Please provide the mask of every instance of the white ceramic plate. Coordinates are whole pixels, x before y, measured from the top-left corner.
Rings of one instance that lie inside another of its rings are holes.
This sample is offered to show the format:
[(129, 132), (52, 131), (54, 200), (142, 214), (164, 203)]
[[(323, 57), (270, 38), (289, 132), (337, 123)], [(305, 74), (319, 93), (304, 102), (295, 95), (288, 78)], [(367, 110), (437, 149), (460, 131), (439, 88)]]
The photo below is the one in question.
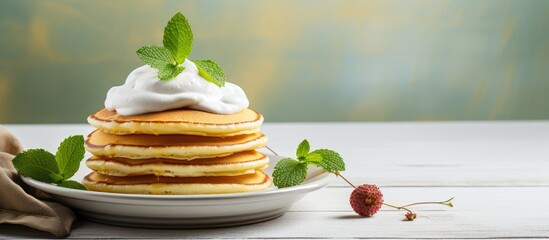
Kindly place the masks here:
[[(304, 183), (298, 186), (281, 189), (275, 187), (263, 192), (238, 193), (234, 194), (186, 195), (161, 195), (123, 194), (76, 190), (45, 183), (23, 177), (23, 181), (32, 187), (48, 193), (56, 200), (72, 208), (81, 215), (91, 220), (104, 223), (126, 226), (157, 228), (200, 228), (232, 226), (249, 224), (269, 220), (281, 216), (290, 208), (293, 203), (299, 200), (307, 193), (324, 187), (333, 179), (333, 175), (316, 168), (310, 166), (308, 177)], [(72, 179), (78, 181), (92, 171), (83, 164)], [(271, 175), (275, 164), (282, 158), (277, 156), (269, 155), (271, 161), (270, 166), (265, 172)]]

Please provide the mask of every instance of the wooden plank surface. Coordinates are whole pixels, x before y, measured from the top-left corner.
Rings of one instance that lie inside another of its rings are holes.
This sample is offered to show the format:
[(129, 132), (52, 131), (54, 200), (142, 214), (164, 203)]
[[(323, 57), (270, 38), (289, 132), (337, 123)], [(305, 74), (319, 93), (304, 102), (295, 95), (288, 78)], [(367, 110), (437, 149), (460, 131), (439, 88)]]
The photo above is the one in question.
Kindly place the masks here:
[[(418, 206), (412, 209), (419, 215), (414, 222), (402, 221), (405, 212), (384, 207), (376, 216), (369, 218), (362, 218), (355, 215), (348, 203), (348, 198), (351, 188), (329, 187), (308, 195), (292, 207), (290, 211), (280, 218), (271, 221), (241, 227), (197, 230), (167, 230), (130, 228), (105, 225), (81, 220), (75, 223), (71, 238), (183, 238), (187, 237), (207, 239), (214, 238), (232, 239), (251, 238), (263, 239), (274, 238), (338, 238), (488, 238), (515, 238), (526, 237), (530, 238), (549, 237), (549, 206), (546, 202), (549, 198), (549, 187), (543, 187), (386, 187), (382, 189), (387, 202), (398, 204), (427, 200), (443, 200), (450, 196), (455, 196), (454, 208), (435, 205)], [(22, 228), (15, 228), (5, 225), (0, 225), (0, 232), (7, 237), (47, 237), (35, 231), (22, 232)]]
[[(278, 219), (258, 224), (240, 227), (202, 230), (165, 230), (129, 228), (112, 226), (80, 220), (76, 222), (70, 238), (211, 238), (239, 239), (322, 238), (326, 239), (353, 238), (458, 238), (471, 239), (494, 238), (549, 238), (549, 141), (549, 122), (501, 122), (463, 123), (447, 122), (447, 123), (289, 123), (265, 124), (263, 130), (270, 139), (269, 145), (283, 155), (292, 155), (301, 139), (308, 138), (313, 148), (325, 147), (337, 150), (343, 155), (347, 163), (345, 175), (355, 183), (375, 183), (381, 186), (387, 202), (397, 204), (429, 200), (443, 200), (455, 195), (454, 208), (439, 206), (420, 206), (413, 209), (419, 214), (415, 222), (401, 221), (404, 213), (384, 207), (374, 218), (359, 218), (352, 211), (348, 203), (348, 197), (352, 189), (338, 178), (327, 188), (311, 193), (294, 205), (288, 213)], [(93, 129), (86, 125), (8, 125), (9, 129), (19, 136), (27, 148), (41, 147), (53, 151), (62, 139), (71, 134), (86, 134)], [(49, 237), (39, 232), (18, 226), (0, 225), (0, 238), (27, 237)]]

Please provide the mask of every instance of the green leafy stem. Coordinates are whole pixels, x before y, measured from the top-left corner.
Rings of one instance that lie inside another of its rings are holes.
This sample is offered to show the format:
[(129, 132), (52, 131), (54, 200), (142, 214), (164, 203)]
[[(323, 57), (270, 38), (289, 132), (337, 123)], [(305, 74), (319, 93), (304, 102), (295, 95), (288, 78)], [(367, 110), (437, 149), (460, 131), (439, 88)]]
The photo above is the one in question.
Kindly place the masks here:
[(77, 135), (66, 138), (59, 146), (55, 155), (43, 149), (30, 149), (17, 154), (12, 161), (13, 165), (21, 176), (29, 177), (38, 181), (57, 184), (59, 186), (76, 189), (87, 190), (82, 184), (72, 180), (68, 180), (79, 170), (80, 163), (84, 156), (85, 151), (84, 146), (84, 139), (82, 135)]
[[(185, 59), (189, 57), (192, 51), (193, 43), (193, 34), (190, 25), (184, 15), (180, 13), (176, 13), (168, 23), (164, 30), (163, 43), (163, 47), (155, 46), (146, 46), (139, 49), (136, 52), (139, 58), (152, 67), (158, 69), (158, 78), (161, 80), (169, 80), (174, 78), (186, 68), (180, 65), (184, 63)], [(224, 87), (225, 79), (224, 70), (217, 63), (212, 60), (193, 60), (199, 71), (199, 75), (208, 81), (213, 83), (220, 87)]]
[(308, 165), (313, 165), (319, 167), (328, 172), (339, 175), (339, 172), (345, 170), (345, 164), (342, 157), (335, 151), (327, 149), (319, 149), (311, 152), (309, 143), (305, 138), (299, 145), (296, 151), (297, 159), (291, 158), (283, 158), (277, 163), (272, 174), (274, 185), (279, 188), (284, 188), (298, 185), (304, 182), (307, 176)]

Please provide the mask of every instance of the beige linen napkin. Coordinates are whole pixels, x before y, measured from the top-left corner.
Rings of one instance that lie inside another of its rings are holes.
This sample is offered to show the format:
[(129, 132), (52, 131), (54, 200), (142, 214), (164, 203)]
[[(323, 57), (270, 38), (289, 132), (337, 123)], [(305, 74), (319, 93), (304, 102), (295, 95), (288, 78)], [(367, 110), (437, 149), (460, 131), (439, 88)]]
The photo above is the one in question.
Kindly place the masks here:
[(74, 213), (66, 207), (58, 203), (49, 200), (47, 196), (43, 193), (39, 193), (22, 182), (12, 164), (12, 160), (15, 155), (22, 151), (22, 147), (18, 140), (7, 130), (0, 126), (0, 224), (19, 224), (51, 233), (57, 237), (63, 237), (68, 235), (72, 224), (75, 219)]

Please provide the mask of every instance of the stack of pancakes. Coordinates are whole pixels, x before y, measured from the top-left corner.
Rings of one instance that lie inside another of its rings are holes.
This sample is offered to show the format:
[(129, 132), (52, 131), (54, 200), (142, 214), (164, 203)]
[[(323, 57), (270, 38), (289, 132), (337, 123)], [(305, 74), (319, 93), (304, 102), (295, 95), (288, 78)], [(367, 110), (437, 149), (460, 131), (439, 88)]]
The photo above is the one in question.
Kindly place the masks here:
[(94, 156), (86, 161), (87, 166), (94, 171), (83, 179), (83, 184), (90, 190), (108, 192), (146, 194), (203, 194), (244, 192), (265, 190), (271, 186), (271, 179), (262, 171), (268, 166), (269, 158), (254, 149), (266, 146), (267, 138), (259, 131), (264, 118), (258, 113), (249, 109), (230, 115), (223, 115), (188, 109), (179, 109), (160, 112), (126, 116), (119, 115), (114, 111), (103, 109), (88, 117), (88, 122), (98, 129), (88, 135), (85, 146)]

